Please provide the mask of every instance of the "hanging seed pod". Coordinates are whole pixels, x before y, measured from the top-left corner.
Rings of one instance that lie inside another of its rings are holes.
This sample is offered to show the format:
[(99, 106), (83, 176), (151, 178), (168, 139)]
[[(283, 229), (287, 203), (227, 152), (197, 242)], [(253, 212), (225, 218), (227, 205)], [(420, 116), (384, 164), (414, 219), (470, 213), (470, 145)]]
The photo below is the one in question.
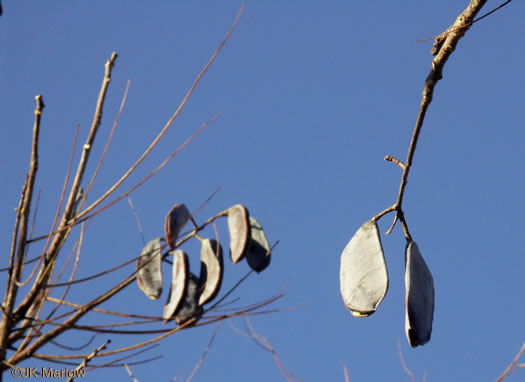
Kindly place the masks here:
[(340, 290), (346, 308), (350, 310), (351, 314), (357, 317), (365, 317), (374, 313), (386, 294), (388, 289), (388, 276), (380, 238), (376, 222), (371, 220), (364, 223), (358, 230), (344, 249), (341, 257), (340, 280)]
[(228, 226), (230, 237), (230, 258), (234, 264), (243, 259), (246, 253), (250, 239), (250, 230), (249, 213), (247, 208), (240, 204), (237, 204), (229, 209), (228, 214)]
[(434, 297), (435, 293), (432, 275), (419, 250), (417, 245), (413, 240), (407, 243), (405, 254), (405, 274), (406, 296), (406, 307), (405, 328), (406, 334), (409, 344), (413, 347), (426, 344), (431, 337), (434, 309)]
[(147, 243), (143, 249), (141, 255), (138, 259), (136, 264), (137, 278), (137, 282), (141, 290), (151, 299), (157, 299), (160, 297), (162, 290), (162, 261), (161, 244), (162, 238), (156, 238)]
[(176, 242), (177, 237), (180, 232), (184, 226), (189, 220), (191, 216), (185, 204), (176, 204), (170, 211), (167, 215), (165, 221), (165, 233), (167, 242), (171, 249), (174, 249)]
[(221, 246), (216, 240), (210, 239), (206, 239), (202, 241), (201, 254), (201, 267), (199, 281), (201, 291), (199, 299), (199, 305), (203, 305), (215, 298), (219, 291), (221, 286), (223, 273), (223, 252)]
[(176, 324), (181, 325), (189, 320), (194, 317), (200, 318), (203, 311), (202, 307), (198, 304), (199, 298), (199, 279), (192, 273), (190, 273), (185, 293), (179, 310), (175, 316)]
[(257, 221), (256, 219), (251, 216), (249, 218), (250, 223), (251, 237), (246, 254), (246, 258), (249, 266), (258, 273), (262, 271), (270, 264), (271, 254), (270, 246), (262, 227)]
[(180, 306), (186, 290), (189, 271), (189, 263), (187, 254), (181, 250), (169, 251), (173, 258), (172, 277), (171, 286), (166, 305), (164, 306), (163, 317), (166, 322), (172, 319)]

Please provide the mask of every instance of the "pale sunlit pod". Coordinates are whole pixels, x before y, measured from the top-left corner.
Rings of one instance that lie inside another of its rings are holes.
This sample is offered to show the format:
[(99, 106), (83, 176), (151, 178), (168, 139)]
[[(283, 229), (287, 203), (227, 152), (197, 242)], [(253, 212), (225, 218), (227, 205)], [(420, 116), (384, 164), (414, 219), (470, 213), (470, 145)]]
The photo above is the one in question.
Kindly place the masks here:
[(250, 216), (249, 219), (250, 223), (251, 237), (245, 257), (250, 267), (257, 272), (261, 272), (270, 264), (271, 254), (270, 246), (262, 227), (254, 217)]
[(162, 261), (161, 244), (162, 238), (156, 238), (147, 243), (143, 249), (141, 255), (138, 259), (136, 264), (137, 276), (137, 281), (140, 288), (150, 299), (157, 299), (160, 297), (162, 290)]
[(178, 235), (184, 226), (189, 220), (191, 217), (191, 215), (185, 204), (176, 204), (169, 212), (166, 217), (165, 222), (165, 233), (167, 242), (171, 249), (174, 249)]
[(371, 220), (364, 223), (358, 230), (344, 249), (341, 256), (340, 279), (340, 291), (346, 308), (350, 310), (351, 314), (357, 317), (365, 317), (374, 313), (386, 294), (388, 289), (388, 275), (380, 238), (377, 225), (375, 221)]
[(199, 280), (192, 272), (189, 275), (188, 281), (183, 300), (179, 309), (175, 316), (175, 320), (177, 324), (181, 325), (195, 316), (198, 320), (202, 314), (203, 310), (202, 307), (198, 304), (199, 298)]
[(173, 261), (172, 272), (172, 278), (171, 285), (167, 301), (163, 311), (163, 317), (166, 322), (171, 319), (172, 319), (180, 306), (186, 290), (189, 271), (188, 255), (182, 250), (169, 251), (172, 256)]
[(406, 297), (406, 307), (405, 328), (406, 334), (409, 344), (413, 347), (426, 344), (431, 337), (434, 309), (434, 299), (435, 293), (434, 288), (433, 277), (421, 254), (417, 245), (414, 241), (410, 241), (406, 246), (405, 257), (405, 275)]
[(216, 240), (210, 239), (206, 239), (202, 241), (201, 252), (201, 267), (199, 279), (201, 291), (199, 299), (199, 305), (203, 305), (215, 298), (219, 291), (221, 286), (223, 273), (223, 253), (222, 248)]
[(250, 239), (250, 232), (249, 213), (246, 207), (240, 204), (238, 204), (228, 209), (228, 226), (230, 237), (230, 258), (234, 264), (243, 259), (246, 253)]

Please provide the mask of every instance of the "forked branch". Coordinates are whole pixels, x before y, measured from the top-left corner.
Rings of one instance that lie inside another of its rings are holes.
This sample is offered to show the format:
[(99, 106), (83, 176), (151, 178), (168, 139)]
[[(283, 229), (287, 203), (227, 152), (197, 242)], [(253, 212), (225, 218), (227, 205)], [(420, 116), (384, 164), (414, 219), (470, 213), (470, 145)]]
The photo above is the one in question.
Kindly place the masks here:
[(376, 221), (389, 212), (397, 211), (392, 225), (387, 233), (390, 233), (397, 221), (401, 221), (404, 234), (407, 240), (412, 240), (406, 222), (402, 208), (403, 199), (408, 179), (420, 133), (423, 126), (426, 113), (432, 101), (434, 90), (437, 84), (443, 77), (442, 73), (445, 65), (451, 55), (454, 51), (459, 41), (465, 34), (472, 24), (476, 16), (486, 2), (486, 0), (471, 0), (468, 6), (456, 19), (452, 26), (448, 28), (446, 32), (436, 38), (432, 53), (435, 57), (432, 61), (430, 71), (425, 81), (419, 111), (409, 147), (406, 161), (404, 163), (389, 155), (385, 157), (385, 160), (390, 161), (398, 165), (403, 170), (397, 198), (396, 202), (390, 207), (377, 214), (372, 220)]

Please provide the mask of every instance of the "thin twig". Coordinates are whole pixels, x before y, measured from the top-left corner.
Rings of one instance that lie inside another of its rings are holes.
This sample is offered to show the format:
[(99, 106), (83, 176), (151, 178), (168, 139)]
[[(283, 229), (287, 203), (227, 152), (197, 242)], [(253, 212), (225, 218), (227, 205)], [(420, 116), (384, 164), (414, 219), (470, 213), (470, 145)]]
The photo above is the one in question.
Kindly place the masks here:
[(191, 374), (186, 381), (186, 382), (190, 382), (191, 380), (198, 370), (203, 362), (213, 343), (217, 333), (222, 323), (220, 320), (216, 327), (206, 348)]
[(394, 205), (381, 212), (373, 218), (376, 221), (387, 213), (396, 211), (396, 216), (394, 222), (388, 232), (390, 232), (398, 219), (402, 222), (404, 234), (407, 240), (411, 241), (412, 239), (403, 215), (402, 204), (409, 173), (411, 168), (417, 144), (427, 110), (432, 101), (434, 89), (437, 84), (443, 77), (442, 73), (445, 65), (451, 55), (454, 51), (459, 41), (467, 32), (476, 16), (486, 2), (486, 0), (472, 0), (467, 8), (457, 17), (455, 22), (449, 29), (444, 40), (440, 42), (431, 65), (430, 71), (425, 81), (420, 107), (407, 155), (407, 159), (404, 163), (404, 168), (400, 164), (395, 162), (393, 157), (389, 156), (385, 157), (385, 160), (389, 160), (399, 165), (403, 168), (397, 199)]
[(397, 344), (398, 346), (398, 355), (399, 353), (401, 363), (404, 370), (411, 378), (411, 382), (415, 382), (415, 375), (407, 366), (404, 359), (401, 347), (400, 339), (398, 338)]
[[(131, 318), (150, 319), (155, 319), (159, 317), (154, 316), (140, 315), (121, 313), (98, 308), (93, 308), (92, 311), (95, 312), (111, 315)], [(82, 306), (83, 305), (75, 304), (70, 302), (64, 301), (51, 297), (47, 297), (47, 300), (53, 302), (57, 303), (61, 303), (63, 305), (74, 307), (79, 310)]]
[(130, 197), (129, 196), (127, 197), (128, 203), (135, 217), (137, 223), (138, 229), (142, 239), (143, 245), (146, 246), (146, 244), (143, 231), (141, 226), (140, 219), (138, 215)]
[(348, 372), (346, 365), (347, 364), (342, 365), (344, 366), (344, 370), (345, 382), (350, 382)]
[[(117, 363), (121, 360), (131, 358), (137, 354), (133, 354), (122, 358), (118, 360), (113, 360), (105, 363), (99, 364), (95, 364), (91, 363), (86, 367), (86, 371), (92, 370), (100, 368), (119, 367), (123, 367), (125, 363)], [(74, 362), (59, 360), (45, 355), (39, 354), (35, 354), (34, 357), (35, 358), (58, 364), (65, 365), (77, 366), (79, 362)], [(137, 365), (146, 363), (162, 358), (161, 354), (160, 356), (150, 357), (150, 358), (132, 362), (127, 362), (128, 365)], [(146, 351), (156, 346), (151, 347), (144, 350)]]
[(28, 183), (28, 179), (26, 175), (26, 179), (22, 188), (20, 198), (19, 204), (16, 210), (15, 222), (12, 237), (10, 255), (8, 268), (5, 268), (8, 272), (7, 282), (5, 295), (4, 300), (2, 306), (2, 310), (4, 313), (4, 307), (8, 297), (9, 293), (9, 289), (10, 281), (13, 276), (13, 270), (15, 258), (16, 246), (18, 235), (21, 215), (22, 207), (24, 201)]
[[(88, 362), (92, 359), (97, 356), (97, 355), (100, 351), (104, 350), (111, 341), (111, 340), (108, 339), (100, 347), (94, 349), (93, 352), (86, 357), (84, 359), (78, 366), (75, 370), (77, 372), (85, 368)], [(72, 382), (74, 379), (75, 372), (70, 378), (68, 378), (67, 382)]]
[(520, 350), (514, 359), (501, 375), (496, 379), (496, 382), (500, 382), (505, 378), (511, 374), (515, 369), (525, 367), (525, 364), (520, 364), (516, 365), (519, 360), (525, 351), (525, 341), (521, 346)]
[[(140, 350), (136, 352), (132, 353), (120, 358), (109, 361), (103, 364), (97, 365), (93, 365), (89, 368), (91, 369), (111, 367), (120, 367), (124, 365), (119, 363), (119, 362), (127, 360), (137, 356), (146, 352), (158, 346), (158, 344), (156, 344)], [(150, 362), (156, 359), (162, 358), (162, 356), (158, 356), (139, 361), (132, 362), (128, 362), (128, 365), (135, 365)]]
[(124, 364), (124, 365), (130, 377), (132, 378), (133, 382), (139, 382), (139, 380), (135, 378), (130, 369), (131, 368), (129, 368), (127, 363)]
[(257, 333), (250, 322), (247, 317), (244, 317), (244, 322), (247, 329), (247, 332), (244, 333), (237, 329), (230, 323), (230, 325), (237, 333), (242, 334), (250, 338), (263, 349), (269, 352), (273, 355), (275, 361), (281, 372), (288, 382), (292, 382), (290, 377), (284, 368), (275, 350), (271, 345), (265, 336)]
[(100, 158), (96, 168), (86, 190), (86, 192), (80, 204), (79, 209), (83, 208), (89, 194), (96, 178), (99, 172), (108, 150), (120, 118), (122, 112), (127, 99), (127, 97), (130, 85), (131, 80), (128, 80), (121, 103), (119, 110), (116, 117), (112, 128), (103, 151)]
[(90, 345), (94, 340), (96, 338), (96, 334), (95, 334), (91, 336), (91, 337), (86, 343), (75, 347), (71, 346), (66, 346), (68, 345), (61, 344), (56, 341), (50, 341), (52, 344), (60, 348), (71, 351), (77, 351), (81, 350), (86, 347)]

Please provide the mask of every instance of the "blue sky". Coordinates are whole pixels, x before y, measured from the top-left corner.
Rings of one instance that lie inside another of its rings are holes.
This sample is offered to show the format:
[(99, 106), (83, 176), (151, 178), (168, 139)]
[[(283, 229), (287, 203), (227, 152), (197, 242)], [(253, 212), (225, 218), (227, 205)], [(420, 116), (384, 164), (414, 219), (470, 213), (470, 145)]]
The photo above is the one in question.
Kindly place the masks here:
[[(198, 223), (235, 204), (244, 203), (263, 226), (271, 243), (279, 239), (270, 267), (259, 275), (252, 275), (234, 295), (241, 305), (256, 302), (287, 289), (273, 308), (301, 307), (249, 319), (254, 328), (268, 339), (288, 372), (305, 381), (344, 381), (343, 365), (347, 366), (350, 380), (410, 380), (400, 365), (398, 339), (406, 362), (419, 382), (426, 373), (427, 381), (494, 380), (514, 357), (525, 339), (523, 216), (525, 210), (523, 72), (524, 3), (516, 1), (477, 24), (466, 35), (445, 67), (444, 78), (438, 85), (421, 134), (405, 195), (404, 210), (411, 231), (435, 279), (436, 305), (432, 338), (427, 346), (411, 349), (404, 335), (404, 240), (400, 226), (382, 239), (390, 280), (389, 292), (377, 312), (368, 318), (356, 319), (345, 309), (339, 291), (339, 261), (342, 250), (362, 223), (395, 202), (401, 173), (398, 167), (382, 159), (388, 153), (404, 161), (417, 114), (424, 79), (430, 67), (432, 42), (415, 43), (445, 30), (468, 2), (261, 2), (249, 1), (234, 33), (159, 146), (122, 190), (144, 177), (210, 117), (223, 113), (149, 182), (131, 195), (147, 240), (162, 235), (164, 217), (173, 204), (183, 202), (194, 212), (219, 186), (221, 190), (196, 217)], [(236, 1), (210, 2), (159, 2), (154, 5), (136, 1), (46, 2), (6, 2), (0, 21), (0, 114), (1, 228), (4, 253), (8, 253), (14, 212), (28, 166), (35, 94), (42, 94), (46, 105), (42, 121), (37, 189), (42, 191), (35, 232), (42, 235), (49, 229), (61, 189), (76, 125), (81, 124), (77, 154), (90, 126), (106, 60), (114, 50), (118, 53), (93, 159), (101, 153), (119, 107), (128, 78), (132, 80), (129, 95), (104, 166), (90, 197), (91, 202), (113, 184), (144, 150), (164, 125), (228, 30), (242, 2)], [(123, 201), (93, 221), (85, 238), (78, 277), (86, 277), (139, 255), (143, 245), (130, 205)], [(224, 323), (194, 381), (284, 380), (271, 355)], [(177, 333), (137, 359), (163, 354), (163, 359), (131, 368), (139, 381), (168, 381), (179, 375), (189, 376), (215, 330), (213, 325)], [(161, 316), (166, 294), (157, 301), (147, 300), (135, 284), (104, 308)], [(80, 303), (133, 270), (133, 265), (120, 273), (74, 289), (68, 299)], [(232, 286), (247, 270), (247, 264), (226, 264), (223, 291)], [(123, 368), (90, 372), (90, 378), (131, 380)], [(81, 345), (90, 336), (81, 332), (60, 340), (71, 347)], [(186, 245), (193, 271), (198, 269), (198, 244)], [(135, 342), (137, 338), (113, 337), (110, 349)], [(382, 234), (389, 228), (392, 214), (378, 222)], [(226, 221), (218, 222), (219, 235), (227, 239)], [(80, 323), (109, 322), (106, 317), (93, 317)], [(99, 334), (89, 349), (102, 344), (108, 337)], [(516, 371), (507, 381), (523, 380), (524, 371)], [(231, 325), (244, 331), (243, 320), (233, 319)], [(34, 244), (31, 254), (38, 254), (43, 244)], [(500, 4), (488, 1), (485, 12)], [(48, 353), (63, 352), (50, 346)], [(166, 279), (172, 270), (165, 266)]]

